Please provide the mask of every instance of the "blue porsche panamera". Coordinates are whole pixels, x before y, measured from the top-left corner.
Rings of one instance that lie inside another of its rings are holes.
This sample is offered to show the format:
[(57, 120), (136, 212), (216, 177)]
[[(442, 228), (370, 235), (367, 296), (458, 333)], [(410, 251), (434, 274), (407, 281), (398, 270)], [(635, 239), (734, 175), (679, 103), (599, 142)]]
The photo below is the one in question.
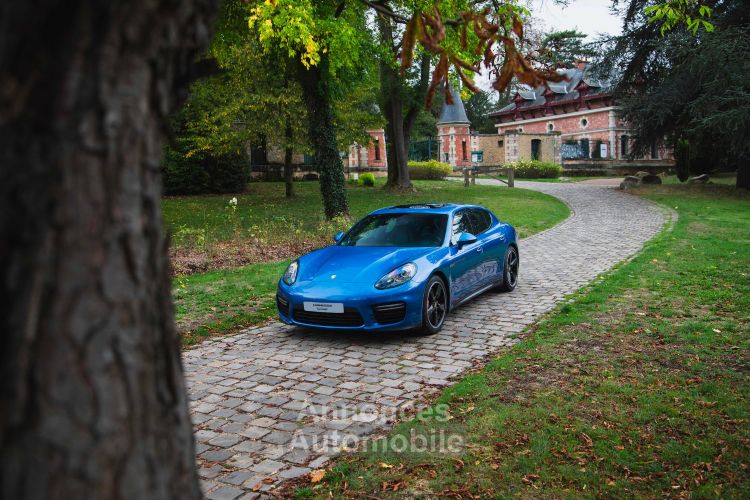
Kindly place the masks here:
[(303, 255), (289, 265), (278, 284), (277, 303), (280, 319), (288, 324), (325, 329), (388, 331), (414, 329), (426, 334), (436, 333), (442, 328), (447, 314), (463, 303), (492, 288), (511, 292), (518, 281), (519, 256), (516, 232), (512, 226), (499, 220), (492, 212), (480, 206), (448, 204), (397, 205), (375, 211), (358, 221), (348, 232), (335, 235), (335, 244)]

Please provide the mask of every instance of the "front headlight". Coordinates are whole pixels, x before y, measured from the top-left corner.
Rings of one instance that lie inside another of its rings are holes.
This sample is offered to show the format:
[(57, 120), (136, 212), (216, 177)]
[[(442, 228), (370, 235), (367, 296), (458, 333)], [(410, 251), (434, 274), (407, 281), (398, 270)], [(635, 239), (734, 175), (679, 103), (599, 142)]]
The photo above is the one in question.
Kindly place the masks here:
[(299, 267), (299, 263), (295, 259), (288, 267), (284, 273), (283, 278), (283, 282), (288, 285), (292, 285), (296, 281)]
[(395, 287), (403, 284), (409, 281), (416, 275), (417, 267), (415, 263), (407, 263), (393, 270), (382, 277), (376, 282), (375, 287), (378, 289), (385, 289)]

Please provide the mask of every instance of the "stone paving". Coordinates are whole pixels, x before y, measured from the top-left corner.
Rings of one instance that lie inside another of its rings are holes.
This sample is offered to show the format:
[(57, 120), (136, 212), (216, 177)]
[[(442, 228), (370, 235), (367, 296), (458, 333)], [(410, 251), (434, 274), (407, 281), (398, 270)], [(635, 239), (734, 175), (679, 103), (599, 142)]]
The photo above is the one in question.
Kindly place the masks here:
[(203, 489), (208, 499), (254, 498), (286, 479), (297, 477), (322, 466), (344, 446), (357, 444), (359, 438), (381, 434), (399, 417), (398, 410), (418, 405), (426, 397), (490, 355), (519, 341), (516, 335), (569, 294), (633, 254), (660, 230), (668, 216), (662, 209), (638, 197), (596, 185), (518, 182), (517, 186), (546, 192), (568, 203), (573, 215), (556, 227), (520, 241), (521, 268), (518, 288), (510, 294), (488, 292), (451, 313), (440, 334), (424, 337), (402, 334), (334, 334), (311, 332), (276, 322), (211, 340), (182, 353), (196, 434), (197, 457)]

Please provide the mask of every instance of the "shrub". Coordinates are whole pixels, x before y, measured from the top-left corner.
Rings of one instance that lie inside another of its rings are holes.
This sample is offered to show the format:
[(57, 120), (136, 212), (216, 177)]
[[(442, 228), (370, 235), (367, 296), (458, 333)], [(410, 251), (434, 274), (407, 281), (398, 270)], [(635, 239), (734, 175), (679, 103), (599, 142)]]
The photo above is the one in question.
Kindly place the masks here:
[(371, 187), (375, 186), (375, 177), (373, 173), (369, 172), (364, 172), (366, 173), (362, 173), (359, 177), (359, 184), (367, 187)]
[(250, 170), (246, 156), (241, 152), (216, 155), (205, 152), (196, 153), (188, 157), (181, 152), (168, 147), (165, 152), (162, 168), (164, 194), (175, 195), (213, 193), (235, 193), (244, 191), (249, 180)]
[(559, 178), (562, 172), (562, 167), (556, 163), (552, 162), (546, 162), (538, 160), (523, 160), (506, 165), (515, 169), (515, 178)]
[(412, 161), (408, 162), (408, 166), (410, 178), (414, 180), (442, 180), (452, 173), (452, 167), (448, 164), (433, 160), (422, 162)]

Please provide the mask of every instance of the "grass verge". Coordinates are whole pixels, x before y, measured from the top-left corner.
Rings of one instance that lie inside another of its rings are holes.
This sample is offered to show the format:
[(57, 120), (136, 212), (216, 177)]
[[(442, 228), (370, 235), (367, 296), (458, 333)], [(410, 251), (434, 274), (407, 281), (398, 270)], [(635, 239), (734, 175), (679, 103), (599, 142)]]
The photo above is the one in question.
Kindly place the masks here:
[(323, 214), (318, 182), (299, 182), (295, 184), (296, 196), (291, 199), (284, 198), (284, 183), (251, 183), (247, 192), (237, 196), (237, 208), (228, 206), (231, 195), (174, 197), (165, 198), (162, 203), (164, 219), (172, 240), (171, 256), (178, 275), (234, 266), (289, 258), (329, 243), (333, 234), (348, 227), (353, 221), (380, 207), (399, 204), (425, 202), (451, 202), (483, 205), (495, 212), (500, 218), (512, 223), (523, 237), (555, 225), (568, 216), (569, 210), (562, 202), (546, 194), (522, 189), (499, 189), (495, 186), (474, 186), (466, 188), (458, 182), (446, 181), (414, 181), (416, 192), (400, 193), (382, 189), (383, 179), (378, 178), (375, 188), (348, 185), (347, 190), (352, 220), (325, 221)]
[(299, 497), (445, 497), (459, 498), (550, 497), (725, 497), (746, 498), (750, 496), (750, 267), (750, 197), (722, 187), (658, 186), (638, 192), (679, 212), (679, 218), (672, 231), (663, 233), (647, 245), (643, 252), (574, 296), (527, 332), (522, 342), (444, 392), (435, 403), (447, 405), (451, 420), (408, 421), (397, 426), (390, 436), (402, 435), (408, 440), (412, 429), (423, 435), (442, 432), (461, 437), (465, 445), (456, 453), (397, 453), (372, 450), (341, 458), (318, 483), (291, 485), (289, 491)]

